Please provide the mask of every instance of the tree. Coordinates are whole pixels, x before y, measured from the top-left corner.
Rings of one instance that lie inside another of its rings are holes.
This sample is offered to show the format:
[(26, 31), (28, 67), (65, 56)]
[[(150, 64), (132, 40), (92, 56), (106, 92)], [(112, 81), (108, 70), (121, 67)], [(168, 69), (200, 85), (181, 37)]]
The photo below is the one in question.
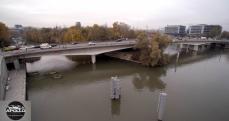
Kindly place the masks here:
[(207, 37), (214, 38), (218, 36), (220, 36), (222, 29), (222, 27), (220, 26), (214, 26), (209, 32), (207, 36)]
[(137, 48), (142, 49), (147, 48), (147, 47), (149, 43), (148, 37), (147, 36), (145, 32), (142, 32), (138, 34), (137, 38), (137, 42), (135, 46)]
[(66, 32), (64, 34), (64, 42), (71, 42), (80, 41), (84, 41), (85, 39), (85, 38), (82, 34), (80, 29), (79, 28), (71, 27), (69, 28), (68, 28)]
[(136, 38), (136, 33), (138, 33), (134, 30), (130, 29), (129, 25), (126, 24), (121, 22), (115, 22), (113, 25), (113, 27), (102, 26), (97, 24), (95, 24), (92, 26), (82, 27), (79, 22), (74, 26), (67, 28), (53, 27), (55, 28), (40, 28), (42, 29), (34, 28), (30, 27), (26, 28), (25, 34), (25, 38), (29, 41), (40, 43), (46, 42), (51, 43), (61, 43), (68, 42), (81, 41), (85, 41), (85, 40), (89, 41), (93, 40), (94, 41), (101, 40), (103, 41), (108, 40), (112, 40), (122, 38)]
[(40, 30), (35, 28), (29, 27), (25, 29), (25, 37), (27, 41), (33, 42), (40, 43), (44, 42), (44, 40), (42, 40), (42, 36)]
[(156, 33), (153, 35), (151, 46), (153, 54), (152, 52), (151, 54), (151, 58), (155, 58), (152, 60), (156, 61), (150, 65), (155, 65), (155, 64), (159, 65), (163, 65), (168, 63), (168, 59), (166, 55), (162, 54), (164, 53), (164, 49), (169, 45), (169, 43), (173, 40), (166, 35), (160, 34), (161, 33)]
[(105, 26), (100, 26), (96, 24), (94, 24), (93, 27), (92, 26), (89, 30), (88, 36), (88, 40), (108, 40), (109, 39), (108, 34), (109, 36), (109, 31), (107, 27)]
[(149, 40), (145, 32), (141, 32), (141, 34), (140, 32), (137, 38), (137, 43), (135, 47), (139, 49), (140, 53), (140, 55), (134, 55), (139, 57), (137, 58), (138, 57), (134, 57), (143, 63), (143, 65), (150, 66), (150, 64), (152, 61), (151, 57), (150, 56), (151, 51), (149, 46), (150, 46)]
[(130, 29), (129, 25), (126, 24), (121, 22), (117, 22), (113, 23), (113, 31), (112, 31), (114, 39), (123, 38), (127, 38), (129, 34)]
[(171, 43), (171, 39), (166, 36), (159, 33), (155, 33), (153, 37), (152, 38), (148, 38), (147, 34), (144, 31), (142, 34), (142, 32), (138, 35), (137, 40), (136, 48), (138, 48), (140, 50), (139, 61), (143, 63), (144, 65), (149, 66), (162, 65), (167, 63), (167, 60), (164, 54), (163, 55), (163, 51), (168, 45), (170, 41)]
[(7, 27), (4, 23), (0, 22), (0, 47), (3, 48), (5, 46), (9, 45), (9, 32)]
[(223, 39), (229, 39), (229, 32), (227, 31), (223, 31), (220, 38)]

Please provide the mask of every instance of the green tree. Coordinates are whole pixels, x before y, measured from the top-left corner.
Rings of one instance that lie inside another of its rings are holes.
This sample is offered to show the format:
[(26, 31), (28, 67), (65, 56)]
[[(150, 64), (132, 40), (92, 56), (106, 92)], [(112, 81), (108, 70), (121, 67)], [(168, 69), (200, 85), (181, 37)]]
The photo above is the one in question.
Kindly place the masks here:
[(9, 31), (7, 27), (4, 23), (0, 22), (0, 47), (3, 48), (5, 46), (9, 45)]

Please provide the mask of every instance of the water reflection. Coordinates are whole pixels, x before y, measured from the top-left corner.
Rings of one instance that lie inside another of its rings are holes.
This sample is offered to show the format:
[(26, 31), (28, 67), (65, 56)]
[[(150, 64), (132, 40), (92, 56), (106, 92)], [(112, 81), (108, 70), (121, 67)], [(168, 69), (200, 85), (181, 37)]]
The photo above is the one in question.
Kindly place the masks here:
[(150, 71), (143, 72), (139, 72), (134, 75), (133, 80), (132, 82), (136, 89), (142, 89), (146, 87), (147, 88), (151, 91), (155, 91), (155, 90), (159, 89), (161, 90), (165, 88), (166, 84), (160, 79), (161, 77), (166, 75), (166, 69), (164, 68), (157, 68), (153, 69), (148, 70)]
[[(39, 121), (43, 120), (52, 121), (60, 121), (68, 119), (87, 121), (156, 121), (157, 116), (158, 94), (159, 90), (167, 90), (169, 97), (166, 106), (165, 121), (192, 121), (202, 119), (205, 121), (214, 121), (218, 119), (227, 120), (229, 119), (227, 115), (228, 111), (224, 108), (228, 106), (229, 99), (227, 95), (228, 89), (228, 75), (229, 69), (228, 65), (229, 59), (229, 53), (224, 51), (221, 54), (222, 57), (219, 56), (219, 51), (212, 51), (214, 52), (193, 56), (187, 55), (180, 56), (177, 66), (180, 70), (176, 72), (173, 71), (174, 63), (171, 63), (168, 67), (147, 68), (137, 64), (111, 59), (102, 59), (97, 61), (96, 64), (87, 64), (77, 65), (78, 63), (62, 56), (56, 57), (42, 57), (40, 61), (37, 61), (27, 65), (28, 72), (45, 72), (43, 73), (29, 73), (32, 75), (28, 79), (28, 90), (29, 100), (32, 101), (32, 116), (34, 121)], [(122, 87), (122, 99), (112, 101), (110, 98), (110, 77), (116, 75), (120, 76)], [(61, 78), (55, 79), (50, 75), (53, 70), (64, 76)]]
[(215, 51), (208, 50), (210, 51), (206, 51), (200, 54), (194, 55), (188, 54), (184, 54), (184, 53), (179, 56), (178, 60), (177, 62), (175, 58), (177, 57), (172, 57), (171, 60), (171, 64), (168, 66), (173, 68), (174, 66), (177, 70), (178, 67), (182, 67), (183, 66), (188, 65), (199, 62), (207, 60), (211, 58), (213, 58), (217, 56), (219, 56), (219, 61), (220, 61), (222, 53), (226, 54), (227, 53), (228, 55), (229, 51), (217, 50), (213, 50)]
[(35, 72), (37, 71), (42, 72), (46, 72), (56, 70), (62, 71), (67, 70), (74, 68), (75, 65), (77, 65), (77, 63), (72, 61), (68, 59), (64, 56), (43, 56), (38, 60), (40, 61), (31, 62), (33, 63), (28, 63), (26, 64), (27, 68), (27, 71), (30, 72)]
[(112, 116), (116, 116), (120, 115), (120, 114), (121, 100), (111, 100), (111, 112)]

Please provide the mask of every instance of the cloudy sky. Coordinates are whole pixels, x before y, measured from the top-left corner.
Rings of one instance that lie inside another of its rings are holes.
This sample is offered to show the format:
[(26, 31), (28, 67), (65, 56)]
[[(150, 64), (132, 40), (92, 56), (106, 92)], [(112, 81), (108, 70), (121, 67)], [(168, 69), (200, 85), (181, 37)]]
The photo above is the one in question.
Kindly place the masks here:
[(100, 24), (104, 24), (111, 25), (114, 21), (119, 21), (127, 23), (133, 27), (138, 28), (158, 29), (168, 25), (181, 24), (185, 25), (200, 24), (218, 24), (222, 25), (224, 30), (229, 30), (229, 0), (0, 0), (0, 21), (5, 22), (8, 26), (12, 26), (15, 24), (21, 24), (25, 26), (45, 27), (62, 26), (69, 26), (74, 25), (76, 21), (80, 21), (83, 26), (90, 25), (95, 23)]

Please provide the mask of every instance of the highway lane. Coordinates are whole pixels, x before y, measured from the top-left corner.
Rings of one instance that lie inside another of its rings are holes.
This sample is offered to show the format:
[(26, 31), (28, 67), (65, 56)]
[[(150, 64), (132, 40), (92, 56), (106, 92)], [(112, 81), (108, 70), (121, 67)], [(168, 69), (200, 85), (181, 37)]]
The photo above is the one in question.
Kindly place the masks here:
[(26, 54), (38, 53), (55, 51), (71, 49), (75, 49), (90, 48), (98, 47), (111, 46), (132, 45), (133, 43), (133, 45), (137, 42), (134, 40), (124, 40), (126, 41), (114, 42), (115, 41), (111, 42), (112, 41), (106, 42), (96, 42), (96, 44), (94, 45), (90, 45), (87, 43), (79, 43), (74, 45), (72, 44), (68, 44), (58, 45), (49, 49), (33, 48), (26, 49), (20, 50), (20, 49), (18, 50), (3, 52), (3, 56), (7, 57), (12, 56), (14, 56)]

